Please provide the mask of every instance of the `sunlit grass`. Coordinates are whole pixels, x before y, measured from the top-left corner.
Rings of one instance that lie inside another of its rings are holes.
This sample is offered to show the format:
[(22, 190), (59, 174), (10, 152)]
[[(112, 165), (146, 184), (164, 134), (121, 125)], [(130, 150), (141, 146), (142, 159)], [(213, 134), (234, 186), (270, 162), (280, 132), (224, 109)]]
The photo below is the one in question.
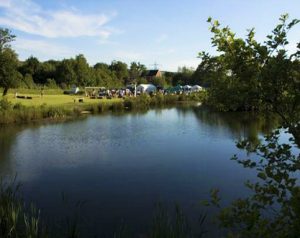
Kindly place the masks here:
[[(25, 106), (40, 106), (45, 104), (49, 106), (73, 106), (78, 104), (78, 98), (83, 98), (83, 104), (96, 104), (101, 102), (103, 103), (107, 102), (110, 103), (119, 102), (123, 100), (118, 98), (108, 99), (92, 99), (88, 98), (83, 95), (64, 95), (62, 90), (56, 89), (51, 89), (45, 90), (42, 98), (39, 90), (31, 89), (18, 89), (17, 91), (19, 96), (28, 96), (33, 98), (31, 99), (25, 99), (15, 98), (15, 90), (11, 89), (6, 96), (9, 102), (13, 104), (20, 103)], [(2, 98), (2, 93), (1, 92), (0, 101)], [(76, 102), (73, 101), (76, 100)]]

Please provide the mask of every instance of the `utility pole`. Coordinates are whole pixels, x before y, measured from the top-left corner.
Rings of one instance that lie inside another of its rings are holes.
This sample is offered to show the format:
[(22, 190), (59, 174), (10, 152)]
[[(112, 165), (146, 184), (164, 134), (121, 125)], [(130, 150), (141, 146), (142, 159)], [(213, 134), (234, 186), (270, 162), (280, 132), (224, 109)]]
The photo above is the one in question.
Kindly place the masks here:
[(160, 66), (162, 65), (158, 64), (155, 60), (154, 64), (153, 64), (149, 66), (154, 66), (154, 69), (157, 70), (159, 65)]

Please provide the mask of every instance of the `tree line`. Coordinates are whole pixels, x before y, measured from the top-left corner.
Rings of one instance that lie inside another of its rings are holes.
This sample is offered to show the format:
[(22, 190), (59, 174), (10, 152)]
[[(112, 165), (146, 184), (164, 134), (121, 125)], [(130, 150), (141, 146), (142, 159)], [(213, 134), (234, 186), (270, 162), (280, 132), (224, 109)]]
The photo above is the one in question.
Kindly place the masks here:
[(55, 60), (51, 59), (43, 62), (39, 61), (36, 57), (32, 56), (24, 61), (20, 61), (16, 53), (9, 44), (17, 38), (9, 29), (0, 28), (0, 86), (4, 89), (3, 94), (5, 95), (9, 88), (23, 87), (24, 88), (32, 88), (45, 87), (54, 88), (59, 87), (64, 89), (72, 85), (83, 86), (102, 86), (110, 88), (124, 87), (126, 85), (132, 83), (152, 83), (161, 87), (189, 84), (202, 84), (197, 78), (197, 74), (192, 68), (184, 67), (178, 69), (178, 72), (164, 72), (163, 76), (152, 79), (148, 82), (145, 77), (141, 77), (147, 72), (147, 67), (139, 62), (131, 62), (129, 66), (125, 62), (119, 61), (112, 61), (111, 64), (103, 63), (97, 63), (91, 67), (84, 55), (80, 54), (72, 58), (60, 60)]

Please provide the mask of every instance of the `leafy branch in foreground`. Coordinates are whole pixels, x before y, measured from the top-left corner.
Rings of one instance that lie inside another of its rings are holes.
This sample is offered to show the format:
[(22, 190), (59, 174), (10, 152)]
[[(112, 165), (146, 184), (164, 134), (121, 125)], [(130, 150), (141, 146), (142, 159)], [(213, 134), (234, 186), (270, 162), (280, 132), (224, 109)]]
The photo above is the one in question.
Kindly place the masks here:
[(210, 17), (208, 21), (210, 24), (210, 30), (213, 35), (211, 39), (211, 44), (219, 52), (219, 56), (211, 56), (204, 52), (200, 53), (199, 57), (202, 61), (198, 68), (206, 77), (209, 82), (210, 87), (208, 91), (209, 97), (207, 103), (221, 111), (270, 110), (275, 112), (285, 119), (293, 118), (295, 110), (299, 116), (300, 107), (300, 73), (299, 75), (300, 63), (299, 59), (300, 53), (300, 42), (296, 52), (289, 52), (287, 49), (289, 42), (287, 37), (290, 30), (294, 28), (300, 21), (296, 18), (288, 22), (288, 14), (284, 14), (279, 19), (279, 23), (267, 37), (266, 41), (261, 43), (255, 40), (255, 33), (254, 29), (249, 29), (245, 39), (237, 37), (236, 35), (228, 26), (222, 27), (218, 21), (213, 21)]
[[(264, 143), (254, 146), (249, 142), (245, 141), (238, 143), (238, 147), (256, 155), (256, 159), (240, 159), (236, 156), (231, 158), (246, 168), (255, 169), (257, 173), (258, 180), (254, 182), (247, 181), (245, 184), (252, 191), (251, 195), (243, 199), (237, 199), (228, 207), (222, 208), (218, 216), (218, 221), (220, 222), (220, 226), (229, 230), (227, 237), (298, 237), (300, 233), (300, 188), (297, 182), (297, 175), (300, 169), (300, 154), (295, 154), (297, 149), (288, 144), (280, 143), (280, 131), (278, 129), (270, 135), (265, 137)], [(216, 194), (212, 196), (213, 200), (218, 201)], [(218, 204), (211, 203), (213, 206)]]

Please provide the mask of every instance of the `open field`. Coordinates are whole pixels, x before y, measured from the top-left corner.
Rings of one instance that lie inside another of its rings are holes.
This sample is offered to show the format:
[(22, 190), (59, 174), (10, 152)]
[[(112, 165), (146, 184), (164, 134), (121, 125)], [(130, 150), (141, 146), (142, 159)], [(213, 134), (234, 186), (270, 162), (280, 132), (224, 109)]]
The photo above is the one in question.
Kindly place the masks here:
[[(40, 106), (44, 104), (48, 105), (49, 106), (72, 106), (80, 103), (77, 103), (79, 102), (74, 103), (74, 100), (80, 98), (84, 98), (84, 103), (82, 104), (96, 104), (100, 102), (110, 102), (110, 103), (123, 101), (122, 100), (122, 99), (117, 98), (111, 99), (92, 99), (88, 98), (83, 95), (64, 95), (62, 90), (56, 89), (44, 90), (44, 94), (42, 98), (39, 91), (41, 90), (32, 90), (22, 89), (18, 90), (18, 95), (21, 96), (29, 96), (33, 98), (31, 99), (23, 99), (15, 98), (14, 90), (10, 90), (6, 97), (12, 104), (20, 103), (25, 106)], [(1, 93), (0, 99), (2, 99), (2, 95)]]
[[(178, 95), (166, 95), (158, 94), (151, 97), (147, 94), (143, 94), (136, 98), (132, 97), (127, 97), (124, 99), (117, 98), (109, 99), (91, 99), (82, 95), (66, 95), (60, 90), (45, 90), (42, 97), (39, 89), (35, 90), (18, 90), (18, 96), (30, 97), (32, 99), (20, 98), (15, 98), (15, 90), (10, 90), (8, 94), (4, 97), (6, 100), (1, 100), (3, 97), (1, 93), (0, 100), (0, 124), (19, 123), (26, 123), (34, 121), (38, 121), (48, 119), (60, 121), (63, 120), (77, 117), (83, 114), (95, 114), (110, 111), (139, 110), (146, 110), (152, 107), (160, 107), (168, 105), (175, 105), (180, 102), (203, 102), (206, 96), (205, 91), (195, 94), (188, 95), (184, 94)], [(83, 99), (83, 102), (79, 102), (79, 99)]]

